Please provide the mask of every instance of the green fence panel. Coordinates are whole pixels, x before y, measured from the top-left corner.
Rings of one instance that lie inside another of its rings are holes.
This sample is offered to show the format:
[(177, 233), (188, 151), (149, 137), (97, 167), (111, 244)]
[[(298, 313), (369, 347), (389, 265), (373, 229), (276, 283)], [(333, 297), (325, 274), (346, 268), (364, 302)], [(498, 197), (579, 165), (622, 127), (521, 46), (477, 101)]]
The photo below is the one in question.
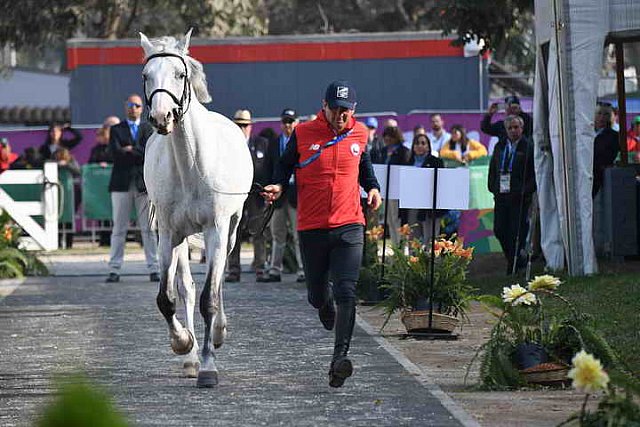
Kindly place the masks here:
[[(104, 168), (98, 164), (87, 164), (82, 166), (82, 194), (83, 214), (85, 219), (91, 220), (108, 221), (112, 220), (112, 209), (111, 196), (108, 190), (112, 169), (112, 165), (108, 165)], [(135, 220), (137, 216), (134, 203), (132, 207), (131, 219)]]
[(112, 220), (112, 211), (111, 198), (108, 189), (112, 166), (101, 167), (99, 164), (87, 164), (82, 166), (82, 196), (83, 214), (86, 219), (95, 220)]
[(469, 166), (470, 174), (470, 192), (469, 209), (494, 209), (494, 199), (492, 194), (488, 190), (487, 185), (489, 168), (487, 164), (486, 166)]
[[(73, 178), (67, 170), (58, 169), (58, 177), (60, 185), (59, 192), (59, 202), (63, 203), (59, 208), (60, 215), (59, 222), (64, 223), (69, 223), (73, 222), (74, 214), (75, 198), (73, 188)], [(4, 184), (0, 187), (14, 200), (18, 202), (29, 201), (42, 201), (43, 184)], [(38, 224), (43, 225), (43, 217), (39, 215), (33, 217)]]

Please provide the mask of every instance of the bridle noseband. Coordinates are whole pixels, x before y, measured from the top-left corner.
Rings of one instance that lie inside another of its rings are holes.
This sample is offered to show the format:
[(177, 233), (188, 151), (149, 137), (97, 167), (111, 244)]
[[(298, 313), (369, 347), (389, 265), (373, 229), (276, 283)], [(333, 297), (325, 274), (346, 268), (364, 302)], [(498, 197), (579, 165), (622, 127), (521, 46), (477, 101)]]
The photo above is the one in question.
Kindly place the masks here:
[[(179, 99), (172, 93), (169, 90), (161, 88), (155, 89), (150, 96), (147, 96), (146, 87), (146, 77), (143, 81), (143, 88), (148, 114), (150, 114), (151, 108), (151, 103), (154, 96), (158, 93), (164, 92), (168, 94), (179, 108), (174, 109), (174, 116), (177, 120), (181, 120), (189, 107), (191, 99), (191, 91), (189, 87), (188, 71), (188, 67), (183, 57), (177, 54), (171, 53), (158, 53), (150, 56), (145, 60), (145, 65), (151, 60), (155, 58), (166, 57), (174, 57), (180, 59), (184, 66), (185, 70), (185, 75), (182, 95)], [(153, 121), (150, 116), (150, 121)]]

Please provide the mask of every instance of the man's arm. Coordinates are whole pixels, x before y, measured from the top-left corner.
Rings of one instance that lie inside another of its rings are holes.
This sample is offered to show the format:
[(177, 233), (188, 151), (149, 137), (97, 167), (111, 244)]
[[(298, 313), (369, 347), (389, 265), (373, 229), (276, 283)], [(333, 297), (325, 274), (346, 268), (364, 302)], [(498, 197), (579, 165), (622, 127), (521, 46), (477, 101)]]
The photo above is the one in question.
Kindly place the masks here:
[(121, 127), (116, 125), (111, 128), (109, 145), (114, 161), (114, 163), (118, 163), (124, 165), (134, 165), (133, 158), (131, 155), (133, 148), (129, 143), (122, 140)]
[(272, 178), (272, 183), (281, 185), (283, 191), (287, 189), (290, 178), (299, 159), (299, 154), (297, 148), (297, 138), (294, 130), (281, 157), (278, 160), (275, 165), (274, 174)]
[(359, 167), (359, 183), (367, 193), (372, 189), (380, 189), (380, 186), (378, 182), (374, 172), (370, 155), (368, 152), (364, 152), (360, 158)]
[(60, 145), (70, 150), (80, 143), (83, 138), (82, 134), (77, 130), (73, 128), (69, 125), (67, 125), (62, 129), (70, 131), (73, 135), (73, 137), (69, 139), (62, 139), (60, 143)]

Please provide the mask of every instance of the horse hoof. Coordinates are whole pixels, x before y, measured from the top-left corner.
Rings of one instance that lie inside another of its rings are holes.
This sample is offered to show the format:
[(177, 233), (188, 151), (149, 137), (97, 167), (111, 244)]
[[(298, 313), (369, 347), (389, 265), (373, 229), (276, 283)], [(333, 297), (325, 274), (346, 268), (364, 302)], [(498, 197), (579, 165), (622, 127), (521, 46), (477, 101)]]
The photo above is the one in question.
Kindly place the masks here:
[(193, 335), (189, 329), (185, 329), (188, 335), (187, 344), (181, 343), (179, 339), (172, 339), (171, 343), (171, 347), (174, 353), (178, 355), (185, 355), (189, 353), (192, 349), (194, 345), (195, 339)]
[(226, 327), (222, 327), (224, 328), (214, 328), (214, 332), (212, 340), (214, 346), (214, 350), (220, 348), (223, 344), (227, 334)]
[(189, 378), (194, 378), (198, 377), (198, 373), (200, 366), (200, 364), (196, 362), (197, 363), (191, 362), (185, 362), (183, 365), (183, 373), (184, 377)]
[(216, 386), (218, 383), (218, 371), (199, 371), (197, 378), (197, 386), (199, 387), (210, 388)]

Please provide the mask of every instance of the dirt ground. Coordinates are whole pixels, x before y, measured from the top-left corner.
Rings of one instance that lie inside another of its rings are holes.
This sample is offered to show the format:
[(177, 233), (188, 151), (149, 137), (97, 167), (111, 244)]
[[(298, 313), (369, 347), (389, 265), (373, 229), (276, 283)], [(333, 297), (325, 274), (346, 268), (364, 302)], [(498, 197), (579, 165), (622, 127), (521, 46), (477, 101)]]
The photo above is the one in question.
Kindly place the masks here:
[[(565, 389), (548, 388), (539, 390), (528, 390), (497, 392), (478, 391), (473, 388), (477, 383), (479, 365), (475, 363), (466, 384), (464, 378), (468, 366), (477, 349), (486, 341), (491, 329), (491, 318), (479, 305), (474, 305), (469, 314), (470, 322), (457, 331), (459, 337), (456, 341), (433, 340), (418, 340), (404, 337), (405, 329), (397, 316), (392, 317), (381, 335), (410, 360), (421, 368), (428, 377), (483, 426), (555, 426), (580, 409), (584, 395), (569, 388)], [(368, 322), (378, 332), (384, 321), (384, 314), (380, 308), (365, 306), (358, 306), (358, 315)], [(596, 403), (595, 398), (590, 405)]]

